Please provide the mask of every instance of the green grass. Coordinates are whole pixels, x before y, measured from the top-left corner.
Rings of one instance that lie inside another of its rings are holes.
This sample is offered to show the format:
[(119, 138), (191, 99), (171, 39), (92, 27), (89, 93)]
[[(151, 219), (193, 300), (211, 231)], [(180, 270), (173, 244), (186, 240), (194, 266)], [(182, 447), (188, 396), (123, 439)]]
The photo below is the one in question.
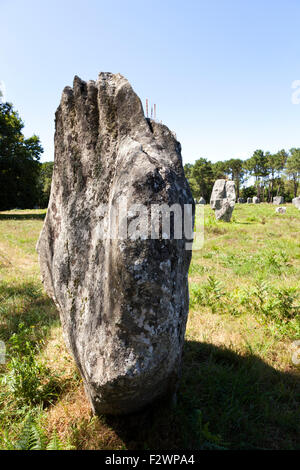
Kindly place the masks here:
[(167, 401), (157, 402), (140, 413), (125, 417), (92, 417), (84, 392), (82, 382), (71, 358), (64, 345), (58, 314), (53, 303), (46, 295), (41, 285), (35, 245), (42, 226), (45, 211), (12, 211), (0, 214), (0, 338), (7, 346), (8, 362), (0, 367), (1, 380), (0, 403), (0, 445), (2, 449), (46, 447), (92, 449), (300, 449), (300, 369), (292, 361), (292, 342), (300, 338), (300, 300), (299, 296), (300, 262), (300, 212), (289, 203), (285, 215), (276, 214), (273, 205), (261, 204), (257, 205), (236, 205), (231, 223), (216, 222), (209, 206), (205, 206), (205, 243), (202, 249), (194, 252), (189, 274), (190, 280), (190, 312), (187, 328), (181, 380), (175, 405)]

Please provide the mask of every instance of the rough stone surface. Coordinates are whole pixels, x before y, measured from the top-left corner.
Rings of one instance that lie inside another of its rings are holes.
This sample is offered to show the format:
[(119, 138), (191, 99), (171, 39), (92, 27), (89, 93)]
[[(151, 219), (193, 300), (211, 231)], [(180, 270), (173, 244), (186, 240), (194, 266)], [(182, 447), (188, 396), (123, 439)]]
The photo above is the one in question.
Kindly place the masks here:
[(217, 220), (222, 220), (228, 222), (231, 220), (232, 213), (234, 209), (236, 196), (235, 193), (235, 185), (233, 181), (228, 181), (224, 179), (220, 179), (215, 182), (212, 192), (210, 203), (212, 208), (215, 212), (215, 216)]
[(300, 197), (297, 197), (293, 199), (292, 202), (295, 206), (297, 208), (300, 210)]
[(275, 209), (276, 213), (282, 214), (286, 213), (287, 208), (285, 207), (279, 207)]
[(275, 196), (277, 197), (273, 197), (273, 204), (276, 205), (284, 204), (284, 197), (282, 196)]
[(259, 198), (255, 196), (254, 198), (253, 196), (253, 203), (255, 204), (259, 204), (260, 203), (260, 199)]
[[(82, 376), (86, 391), (94, 412), (98, 414), (124, 414), (136, 411), (163, 394), (173, 392), (178, 379), (188, 310), (188, 271), (191, 255), (185, 248), (186, 239), (164, 239), (163, 234), (157, 239), (103, 239), (102, 233), (109, 225), (112, 208), (125, 197), (128, 205), (143, 204), (148, 207), (152, 204), (191, 204), (194, 209), (193, 198), (183, 172), (180, 145), (166, 126), (145, 118), (141, 102), (126, 79), (119, 74), (101, 73), (96, 81), (85, 82), (75, 76), (73, 88), (65, 87), (56, 115), (55, 161), (49, 208), (37, 246), (44, 286), (59, 310), (66, 342), (73, 355)], [(134, 223), (137, 214), (132, 214), (130, 221)], [(107, 204), (108, 210), (103, 213), (103, 204)]]
[(200, 204), (205, 205), (206, 203), (205, 199), (202, 197), (201, 197), (198, 202), (198, 204)]

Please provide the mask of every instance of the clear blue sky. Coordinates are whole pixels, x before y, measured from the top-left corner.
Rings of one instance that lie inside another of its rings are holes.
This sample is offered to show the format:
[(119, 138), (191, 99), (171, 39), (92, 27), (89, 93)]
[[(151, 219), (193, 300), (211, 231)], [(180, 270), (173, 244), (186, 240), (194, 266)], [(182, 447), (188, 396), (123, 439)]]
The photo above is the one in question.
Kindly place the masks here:
[(146, 98), (157, 104), (158, 118), (175, 131), (182, 145), (184, 163), (191, 162), (202, 156), (213, 161), (230, 158), (248, 158), (257, 147), (274, 152), (282, 148), (300, 147), (300, 105), (291, 104), (292, 82), (300, 79), (300, 0), (294, 0), (113, 0), (42, 0), (0, 0), (0, 78), (6, 85), (6, 99), (14, 104), (25, 123), (25, 135), (38, 134), (44, 147), (43, 161), (53, 160), (54, 114), (64, 86), (71, 85), (75, 74), (84, 79), (96, 79), (99, 71), (120, 72), (129, 80), (144, 103)]

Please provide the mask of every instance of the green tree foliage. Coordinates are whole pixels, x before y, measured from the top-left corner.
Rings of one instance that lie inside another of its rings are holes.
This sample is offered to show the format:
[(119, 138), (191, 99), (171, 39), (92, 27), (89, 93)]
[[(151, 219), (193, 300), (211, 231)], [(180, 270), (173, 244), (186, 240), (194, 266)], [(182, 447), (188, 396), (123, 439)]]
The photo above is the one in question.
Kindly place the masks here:
[(254, 176), (255, 180), (255, 185), (257, 189), (257, 197), (263, 200), (264, 198), (260, 196), (264, 194), (264, 178), (268, 175), (267, 166), (267, 158), (262, 150), (256, 150), (250, 159), (246, 161), (246, 167), (250, 174), (250, 175)]
[(196, 182), (199, 189), (199, 195), (203, 197), (205, 200), (209, 199), (214, 182), (214, 176), (211, 162), (204, 158), (199, 158), (195, 163), (193, 169), (192, 175)]
[(45, 208), (49, 205), (48, 204), (50, 196), (52, 177), (53, 170), (54, 166), (54, 162), (46, 162), (41, 164), (40, 169), (40, 201), (39, 203), (40, 207)]
[(226, 165), (226, 161), (217, 161), (217, 162), (212, 164), (213, 172), (215, 181), (217, 179), (224, 179), (227, 177), (228, 173), (228, 169)]
[[(283, 149), (274, 154), (259, 149), (255, 151), (251, 157), (247, 160), (235, 159), (220, 161), (213, 163), (203, 158), (196, 160), (195, 164), (186, 164), (184, 168), (186, 176), (189, 181), (193, 196), (197, 199), (202, 196), (209, 201), (214, 181), (218, 179), (231, 179), (235, 182), (237, 198), (241, 196), (245, 198), (256, 195), (263, 201), (272, 202), (274, 196), (283, 195), (288, 202), (298, 195), (300, 184), (300, 148), (292, 148), (288, 153)], [(254, 185), (244, 184), (250, 180), (254, 180)]]
[(227, 174), (229, 171), (231, 178), (235, 183), (237, 198), (241, 197), (240, 196), (240, 187), (244, 180), (245, 171), (244, 166), (244, 162), (240, 159), (231, 159), (226, 162), (225, 163), (225, 167)]
[(283, 179), (282, 178), (282, 173), (287, 161), (288, 153), (283, 149), (275, 154), (270, 154), (270, 152), (266, 152), (267, 163), (266, 161), (268, 177), (268, 200), (271, 202), (274, 195), (274, 191), (276, 187), (276, 195), (278, 196), (280, 192), (284, 191)]
[(43, 150), (39, 138), (35, 135), (26, 139), (22, 132), (24, 125), (18, 114), (10, 103), (0, 103), (0, 186), (1, 190), (0, 197), (0, 210), (10, 209), (15, 207), (26, 208), (32, 207), (39, 202), (39, 188), (38, 181), (40, 169), (39, 159)]
[(300, 175), (300, 148), (292, 148), (290, 151), (290, 155), (287, 161), (286, 169), (286, 173), (291, 180), (292, 178), (293, 184), (293, 196), (296, 197), (297, 195), (299, 185)]

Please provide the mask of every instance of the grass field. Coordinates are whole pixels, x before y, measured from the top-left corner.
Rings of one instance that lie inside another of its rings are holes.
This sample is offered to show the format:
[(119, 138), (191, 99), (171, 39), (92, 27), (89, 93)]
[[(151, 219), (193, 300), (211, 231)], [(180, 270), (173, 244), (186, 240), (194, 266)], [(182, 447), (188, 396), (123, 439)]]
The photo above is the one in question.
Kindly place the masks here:
[(0, 402), (0, 449), (33, 448), (120, 449), (300, 449), (300, 368), (292, 360), (294, 340), (300, 340), (300, 211), (288, 203), (286, 215), (275, 214), (275, 207), (267, 204), (254, 205), (236, 205), (231, 223), (216, 222), (209, 207), (205, 206), (205, 243), (203, 249), (194, 253), (190, 269), (190, 311), (185, 344), (182, 376), (176, 405), (162, 401), (135, 415), (119, 418), (104, 417), (96, 418), (91, 416), (80, 377), (63, 343), (58, 315), (53, 303), (46, 295), (41, 285), (35, 245), (42, 226), (45, 210), (0, 212), (0, 339), (6, 343), (8, 361), (0, 367), (1, 379)]

